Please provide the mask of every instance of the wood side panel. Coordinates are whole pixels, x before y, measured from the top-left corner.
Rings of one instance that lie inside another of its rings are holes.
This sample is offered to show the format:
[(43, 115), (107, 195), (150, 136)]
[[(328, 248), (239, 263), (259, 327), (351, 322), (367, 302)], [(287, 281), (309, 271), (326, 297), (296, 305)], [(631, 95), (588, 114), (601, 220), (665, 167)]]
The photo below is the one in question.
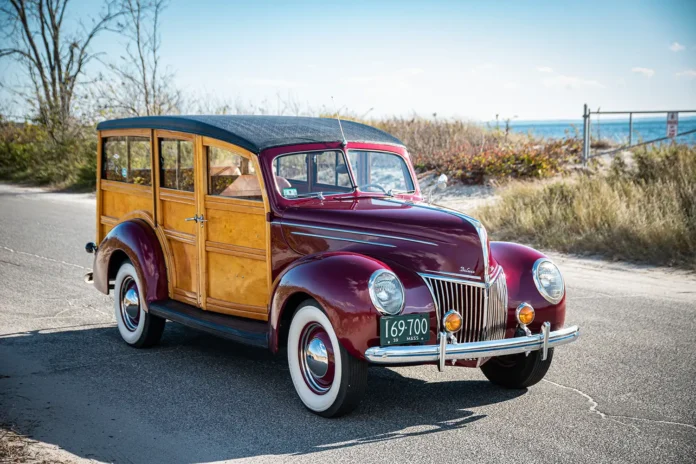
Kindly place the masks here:
[(188, 140), (192, 141), (196, 138), (194, 134), (166, 130), (157, 129), (155, 132), (155, 138), (162, 138), (184, 140)]
[(131, 136), (150, 137), (151, 129), (114, 129), (110, 130), (101, 131), (101, 137), (116, 137)]
[(139, 210), (145, 211), (151, 214), (153, 210), (152, 199), (150, 195), (144, 197), (140, 195), (136, 195), (109, 190), (102, 190), (102, 215), (111, 217), (120, 218), (134, 211)]
[(102, 206), (101, 178), (102, 168), (102, 133), (101, 130), (98, 134), (97, 156), (96, 165), (97, 165), (96, 172), (96, 232), (95, 230), (96, 238), (96, 244), (99, 245), (107, 233), (102, 226), (100, 219), (103, 215)]
[(238, 305), (253, 306), (264, 308), (264, 313), (268, 303), (269, 298), (266, 280), (266, 270), (265, 263), (260, 263), (257, 259), (211, 252), (207, 252), (208, 267), (207, 271), (208, 287), (208, 297)]
[(265, 219), (263, 215), (235, 212), (224, 211), (208, 207), (206, 211), (206, 216), (207, 240), (217, 242), (228, 243), (244, 247), (265, 250), (266, 246), (266, 234)]
[(103, 191), (107, 191), (126, 194), (146, 198), (151, 198), (152, 187), (148, 186), (102, 179), (100, 184)]
[[(207, 181), (207, 160), (204, 161), (202, 140), (202, 136), (196, 136), (194, 142), (194, 154), (195, 192), (196, 208), (200, 216), (205, 217), (205, 194), (208, 190)], [(207, 258), (205, 249), (206, 235), (207, 231), (205, 226), (206, 222), (201, 222), (196, 228), (198, 249), (197, 249), (199, 264), (198, 268), (200, 285), (199, 286), (198, 303), (203, 310), (207, 309), (207, 278), (206, 274), (207, 266)]]
[(175, 268), (174, 283), (174, 292), (181, 290), (192, 293), (197, 295), (198, 291), (198, 254), (196, 246), (179, 241), (169, 239), (169, 245), (171, 249)]
[(256, 259), (265, 262), (266, 258), (266, 254), (265, 250), (243, 247), (225, 243), (206, 241), (206, 251), (235, 256), (247, 257), (252, 259)]
[(195, 205), (188, 205), (174, 202), (164, 201), (160, 201), (160, 208), (162, 213), (161, 226), (166, 230), (174, 230), (195, 236), (197, 224), (192, 221), (186, 221), (187, 218), (190, 218), (196, 215), (196, 209)]
[(240, 305), (208, 297), (207, 300), (207, 305), (209, 310), (221, 313), (264, 321), (268, 321), (268, 315), (266, 307), (259, 307), (244, 305)]

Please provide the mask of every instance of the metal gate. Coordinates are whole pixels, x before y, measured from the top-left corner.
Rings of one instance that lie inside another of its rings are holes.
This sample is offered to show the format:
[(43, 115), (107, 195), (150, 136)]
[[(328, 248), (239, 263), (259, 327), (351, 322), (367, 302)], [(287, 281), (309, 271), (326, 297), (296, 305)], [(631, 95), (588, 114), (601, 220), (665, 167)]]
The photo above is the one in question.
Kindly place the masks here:
[[(583, 150), (582, 155), (583, 165), (586, 166), (589, 160), (594, 157), (614, 154), (630, 147), (635, 147), (663, 141), (690, 134), (696, 133), (696, 129), (690, 130), (683, 132), (633, 144), (633, 115), (642, 114), (681, 114), (685, 113), (688, 114), (692, 113), (696, 114), (696, 110), (663, 110), (641, 111), (600, 111), (602, 110), (592, 111), (585, 103), (583, 114)], [(622, 146), (608, 151), (604, 151), (596, 153), (591, 153), (591, 115), (628, 115), (628, 123), (629, 127), (628, 144)]]

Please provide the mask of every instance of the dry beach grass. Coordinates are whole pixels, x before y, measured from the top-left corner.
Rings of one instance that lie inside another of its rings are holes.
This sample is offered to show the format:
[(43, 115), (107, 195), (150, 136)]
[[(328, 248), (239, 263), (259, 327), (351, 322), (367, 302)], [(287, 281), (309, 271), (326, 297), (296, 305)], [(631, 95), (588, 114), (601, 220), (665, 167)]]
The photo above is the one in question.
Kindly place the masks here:
[(552, 249), (565, 252), (599, 254), (611, 258), (696, 269), (696, 148), (677, 145), (635, 151), (633, 166), (629, 168), (620, 158), (616, 159), (608, 173), (585, 174), (542, 185), (531, 183), (514, 183), (503, 189), (499, 202), (477, 209), (476, 214), (490, 230), (495, 239), (527, 242), (543, 249)]

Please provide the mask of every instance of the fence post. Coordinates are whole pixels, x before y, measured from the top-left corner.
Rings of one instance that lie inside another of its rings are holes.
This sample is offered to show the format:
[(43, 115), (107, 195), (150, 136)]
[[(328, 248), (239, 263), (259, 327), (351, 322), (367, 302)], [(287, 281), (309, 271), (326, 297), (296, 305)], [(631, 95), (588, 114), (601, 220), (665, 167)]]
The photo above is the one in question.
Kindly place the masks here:
[(583, 118), (583, 146), (582, 159), (583, 167), (587, 167), (587, 164), (589, 156), (589, 116), (588, 105), (584, 103)]
[(633, 113), (629, 113), (629, 131), (628, 142), (628, 146), (631, 147), (632, 143), (633, 122)]

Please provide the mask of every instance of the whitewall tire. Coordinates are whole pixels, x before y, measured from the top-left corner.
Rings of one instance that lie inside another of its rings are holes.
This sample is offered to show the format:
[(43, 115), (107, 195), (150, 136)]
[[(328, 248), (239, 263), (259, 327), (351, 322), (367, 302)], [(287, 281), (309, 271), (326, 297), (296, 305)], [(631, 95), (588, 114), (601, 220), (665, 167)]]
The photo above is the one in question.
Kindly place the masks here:
[(336, 417), (352, 411), (358, 404), (364, 393), (367, 376), (367, 362), (351, 357), (340, 344), (330, 321), (315, 300), (307, 300), (299, 306), (292, 319), (287, 339), (287, 350), (289, 370), (296, 392), (306, 407), (315, 413), (325, 417)]
[(140, 348), (152, 346), (159, 342), (165, 325), (164, 319), (152, 315), (145, 311), (144, 297), (141, 291), (142, 287), (134, 266), (126, 260), (120, 267), (115, 280), (114, 291), (114, 313), (121, 338), (129, 345)]

